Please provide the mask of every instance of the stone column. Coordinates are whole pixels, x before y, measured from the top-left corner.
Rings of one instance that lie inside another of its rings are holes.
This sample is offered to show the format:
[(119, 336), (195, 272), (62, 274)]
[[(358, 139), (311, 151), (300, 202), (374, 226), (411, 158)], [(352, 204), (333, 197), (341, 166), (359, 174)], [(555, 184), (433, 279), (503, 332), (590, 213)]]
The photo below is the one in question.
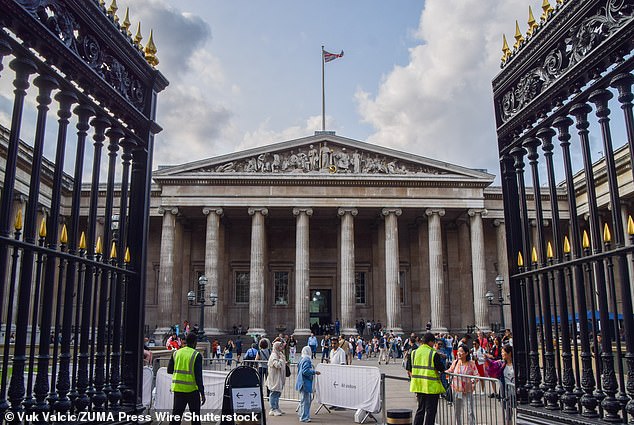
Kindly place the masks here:
[(312, 208), (294, 208), (293, 213), (296, 217), (296, 250), (295, 273), (295, 329), (293, 333), (296, 335), (310, 335), (309, 320), (310, 315), (309, 310), (310, 295), (309, 286), (310, 279), (309, 264), (310, 260), (309, 253), (309, 218), (313, 213)]
[[(624, 228), (625, 242), (625, 246), (631, 245), (631, 240), (629, 236), (628, 229), (628, 222), (629, 218), (628, 209), (628, 204), (622, 202), (621, 206), (621, 210), (622, 220)], [(630, 281), (634, 281), (634, 269), (632, 259), (632, 255), (631, 253), (627, 255), (628, 262), (627, 260), (628, 265), (629, 277)], [(634, 304), (634, 290), (631, 293), (632, 301), (633, 306)]]
[(485, 295), (487, 291), (484, 235), (482, 217), (487, 214), (487, 210), (483, 209), (469, 209), (467, 213), (470, 217), (471, 254), (472, 258), (473, 300), (474, 298), (475, 325), (482, 330), (490, 330), (489, 326), (488, 301)]
[(445, 209), (427, 209), (425, 212), (428, 218), (429, 257), (430, 271), (430, 292), (431, 312), (432, 332), (447, 332), (447, 325), (446, 306), (444, 282), (443, 259), (442, 234), (441, 225), (441, 217), (445, 215)]
[[(509, 279), (508, 255), (507, 251), (505, 223), (503, 219), (494, 219), (493, 224), (496, 229), (496, 240), (498, 264), (498, 273), (504, 280), (502, 290), (506, 300), (508, 302), (507, 294), (510, 294)], [(512, 329), (512, 317), (510, 305), (505, 305), (503, 308), (505, 323), (506, 328)]]
[(265, 241), (265, 217), (268, 213), (268, 208), (249, 208), (248, 212), (252, 217), (251, 246), (250, 269), (249, 316), (249, 326), (247, 334), (265, 336), (264, 321), (264, 315), (265, 287), (264, 283), (265, 271), (264, 259)]
[[(220, 219), (223, 213), (222, 208), (212, 207), (204, 207), (202, 213), (207, 216), (205, 246), (205, 275), (208, 280), (208, 286), (206, 289), (207, 302), (211, 302), (209, 297), (212, 293), (219, 296), (220, 278), (219, 264), (220, 250)], [(215, 306), (207, 307), (205, 313), (205, 328), (204, 330), (207, 335), (219, 335), (222, 333), (219, 326), (219, 311), (220, 301), (218, 300)]]
[(385, 219), (385, 296), (387, 321), (386, 328), (392, 331), (396, 334), (402, 334), (401, 311), (399, 280), (400, 271), (398, 226), (397, 217), (402, 214), (402, 210), (395, 208), (383, 208), (382, 213)]
[(354, 217), (358, 214), (358, 210), (354, 208), (338, 208), (338, 214), (341, 218), (340, 250), (341, 300), (341, 332), (347, 335), (356, 334), (357, 331), (354, 326), (354, 316), (356, 308), (355, 299), (355, 257), (354, 234)]
[(160, 207), (158, 212), (163, 215), (163, 220), (161, 237), (160, 258), (160, 263), (158, 295), (158, 313), (159, 327), (154, 331), (156, 337), (162, 338), (169, 330), (172, 324), (168, 322), (171, 318), (172, 306), (172, 292), (174, 272), (174, 243), (176, 216), (178, 213), (178, 208), (164, 208)]
[(466, 330), (466, 326), (471, 326), (475, 324), (475, 314), (474, 312), (472, 276), (472, 264), (471, 245), (470, 230), (468, 224), (468, 217), (462, 215), (457, 221), (458, 229), (460, 268), (460, 281), (462, 290), (460, 294), (462, 315), (463, 322), (459, 325)]

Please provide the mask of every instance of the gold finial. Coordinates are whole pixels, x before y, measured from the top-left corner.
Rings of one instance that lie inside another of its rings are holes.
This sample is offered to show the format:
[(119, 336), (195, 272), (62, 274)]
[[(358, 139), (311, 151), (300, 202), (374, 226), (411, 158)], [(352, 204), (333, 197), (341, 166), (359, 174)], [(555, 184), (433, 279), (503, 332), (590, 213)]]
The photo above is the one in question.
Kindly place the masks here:
[(116, 1), (117, 0), (112, 0), (112, 2), (107, 11), (110, 16), (117, 22), (119, 21), (119, 19), (116, 14), (118, 7)]
[(552, 259), (554, 256), (553, 250), (550, 240), (547, 244), (547, 258)]
[(604, 243), (610, 243), (611, 241), (611, 235), (609, 227), (607, 223), (605, 223), (604, 226), (604, 232), (603, 239)]
[(585, 230), (583, 231), (582, 244), (583, 248), (586, 249), (590, 248), (590, 243), (588, 234)]
[(45, 215), (42, 219), (40, 226), (39, 232), (39, 236), (42, 238), (45, 238), (47, 233), (46, 224), (46, 219)]
[(86, 237), (84, 232), (82, 232), (80, 237), (79, 248), (80, 249), (85, 250), (87, 245), (86, 244)]
[(68, 239), (67, 228), (65, 224), (64, 224), (62, 228), (60, 239), (61, 244), (66, 244), (68, 243)]
[(538, 257), (536, 248), (533, 245), (532, 252), (532, 261), (533, 263), (537, 263), (538, 261)]
[(138, 22), (137, 26), (136, 35), (135, 33), (134, 40), (135, 44), (139, 45), (140, 47), (140, 43), (143, 38), (141, 34), (141, 24), (142, 23)]
[(129, 264), (131, 260), (129, 247), (126, 247), (125, 253), (124, 256), (124, 261), (127, 265), (128, 262)]
[(524, 38), (522, 35), (520, 30), (518, 21), (516, 19), (516, 32), (514, 37), (516, 41), (515, 45), (514, 43), (514, 48), (515, 50), (519, 49), (519, 48), (521, 44), (524, 40)]
[(122, 28), (128, 36), (131, 36), (131, 32), (130, 32), (129, 28), (131, 24), (129, 17), (129, 6), (128, 8), (127, 6), (124, 20), (121, 26)]
[(99, 5), (103, 7), (105, 7), (105, 0), (99, 0)]
[(110, 259), (116, 259), (117, 255), (116, 247), (116, 243), (117, 242), (113, 241), (110, 253)]
[(564, 3), (565, 0), (556, 0), (557, 4), (561, 4), (560, 5)]
[(564, 239), (563, 249), (565, 254), (569, 254), (571, 252), (571, 248), (569, 240), (567, 236), (565, 236)]
[(14, 223), (14, 228), (17, 232), (18, 231), (22, 230), (23, 225), (22, 220), (22, 210), (20, 209), (18, 209)]
[(527, 22), (529, 27), (527, 33), (526, 32), (527, 37), (533, 36), (532, 35), (534, 31), (538, 26), (538, 25), (534, 17), (533, 12), (531, 6), (529, 6), (529, 17), (528, 22)]
[(95, 253), (100, 255), (101, 253), (102, 255), (102, 243), (100, 235), (97, 239), (96, 246), (96, 248)]
[(524, 266), (524, 262), (523, 257), (521, 252), (522, 251), (518, 252), (518, 256), (517, 263), (519, 267), (523, 267)]
[(156, 58), (157, 49), (153, 41), (153, 30), (151, 30), (149, 38), (145, 48), (145, 56), (146, 60), (151, 66), (156, 67), (159, 63), (157, 56)]
[(502, 59), (501, 57), (502, 62), (506, 62), (511, 55), (512, 53), (511, 49), (509, 48), (505, 34), (503, 34), (503, 45), (502, 50), (503, 54)]
[(545, 22), (548, 18), (550, 14), (554, 11), (554, 9), (550, 4), (548, 0), (543, 0), (542, 8), (543, 12), (543, 13), (540, 19)]
[(628, 228), (628, 233), (630, 236), (634, 235), (634, 219), (633, 221), (631, 214), (628, 218), (628, 225), (627, 230)]

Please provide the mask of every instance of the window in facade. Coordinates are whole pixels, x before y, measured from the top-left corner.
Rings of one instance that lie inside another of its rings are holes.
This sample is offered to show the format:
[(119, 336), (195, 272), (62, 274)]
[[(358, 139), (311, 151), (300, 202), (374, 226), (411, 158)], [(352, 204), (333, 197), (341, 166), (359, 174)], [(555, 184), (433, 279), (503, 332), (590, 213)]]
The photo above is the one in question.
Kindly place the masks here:
[(289, 287), (288, 283), (289, 279), (289, 272), (281, 271), (283, 272), (274, 272), (274, 295), (275, 305), (288, 305), (289, 291)]
[(366, 304), (366, 272), (355, 272), (355, 298), (356, 304)]
[(399, 286), (400, 302), (401, 304), (405, 304), (405, 297), (406, 279), (406, 275), (405, 271), (400, 271), (399, 274)]
[(250, 272), (235, 272), (235, 303), (249, 303), (249, 294)]

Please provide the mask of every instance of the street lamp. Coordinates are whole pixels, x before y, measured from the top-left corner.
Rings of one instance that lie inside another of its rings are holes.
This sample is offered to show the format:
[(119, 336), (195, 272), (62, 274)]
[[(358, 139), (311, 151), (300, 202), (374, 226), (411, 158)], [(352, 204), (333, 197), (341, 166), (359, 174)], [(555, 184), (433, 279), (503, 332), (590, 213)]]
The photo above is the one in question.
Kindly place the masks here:
[(510, 303), (504, 303), (503, 287), (502, 289), (504, 280), (502, 276), (498, 275), (495, 279), (495, 283), (497, 287), (498, 291), (498, 297), (496, 302), (494, 302), (495, 294), (490, 290), (486, 292), (485, 296), (488, 300), (490, 305), (499, 305), (500, 309), (500, 322), (502, 329), (506, 329), (505, 324), (503, 307), (506, 305), (510, 305)]
[(215, 306), (219, 296), (213, 292), (209, 294), (209, 303), (205, 303), (205, 288), (208, 282), (207, 276), (201, 275), (198, 279), (197, 286), (197, 293), (192, 290), (188, 292), (187, 297), (190, 306), (200, 306), (200, 312), (198, 336), (198, 340), (202, 341), (206, 340), (204, 329), (204, 308)]

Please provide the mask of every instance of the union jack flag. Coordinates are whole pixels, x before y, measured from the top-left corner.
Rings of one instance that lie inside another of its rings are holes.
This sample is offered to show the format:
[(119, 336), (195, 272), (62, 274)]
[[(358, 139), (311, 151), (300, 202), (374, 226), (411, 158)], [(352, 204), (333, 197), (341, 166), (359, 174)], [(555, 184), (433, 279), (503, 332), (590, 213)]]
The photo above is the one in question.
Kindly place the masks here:
[(344, 52), (342, 49), (341, 53), (337, 54), (335, 53), (331, 53), (327, 51), (323, 50), (323, 54), (324, 62), (328, 62), (332, 61), (336, 59), (344, 56)]

